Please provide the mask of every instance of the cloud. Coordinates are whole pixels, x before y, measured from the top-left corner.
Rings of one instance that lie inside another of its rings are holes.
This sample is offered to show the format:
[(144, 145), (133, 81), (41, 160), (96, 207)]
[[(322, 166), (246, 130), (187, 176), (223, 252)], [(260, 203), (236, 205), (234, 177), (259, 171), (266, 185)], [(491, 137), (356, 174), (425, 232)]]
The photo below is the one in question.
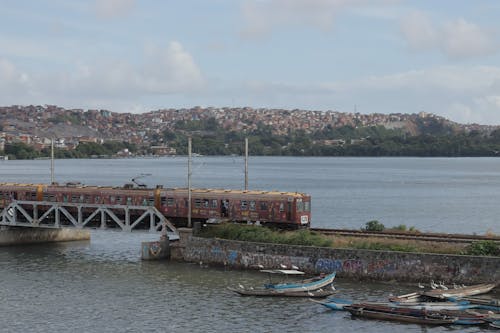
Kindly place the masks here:
[[(336, 17), (338, 13), (350, 7), (354, 7), (362, 5), (373, 5), (375, 1), (363, 0), (282, 0), (252, 1), (246, 0), (242, 5), (241, 9), (245, 25), (242, 31), (243, 36), (252, 38), (265, 36), (274, 30), (281, 27), (301, 25), (310, 26), (323, 31), (327, 31), (332, 28)], [(389, 2), (386, 0), (377, 0), (375, 2), (380, 3)]]
[(493, 54), (499, 50), (500, 43), (498, 39), (490, 32), (473, 23), (469, 22), (462, 18), (437, 24), (432, 21), (428, 14), (420, 11), (413, 11), (401, 20), (401, 31), (410, 48), (417, 51), (434, 50), (438, 50), (451, 58), (465, 58)]
[(240, 91), (246, 91), (247, 97), (238, 99), (252, 100), (261, 105), (270, 107), (299, 108), (322, 110), (337, 110), (343, 112), (351, 112), (357, 104), (357, 111), (364, 113), (416, 113), (423, 111), (437, 114), (458, 122), (467, 123), (500, 124), (500, 67), (488, 66), (442, 66), (420, 70), (414, 70), (386, 75), (361, 77), (355, 80), (304, 84), (299, 84), (272, 82), (248, 82)]
[(98, 17), (107, 19), (110, 18), (120, 17), (128, 15), (133, 9), (135, 5), (135, 0), (96, 0), (95, 5), (95, 11)]
[(88, 107), (89, 100), (102, 102), (107, 105), (111, 105), (113, 101), (125, 100), (130, 101), (156, 95), (189, 94), (195, 92), (203, 87), (205, 79), (190, 53), (186, 51), (179, 42), (171, 41), (167, 47), (151, 50), (145, 55), (142, 63), (138, 65), (133, 64), (124, 59), (113, 59), (90, 64), (80, 62), (73, 67), (55, 72), (30, 72), (21, 70), (6, 58), (0, 58), (0, 98), (4, 103), (19, 104), (56, 104), (60, 103)]

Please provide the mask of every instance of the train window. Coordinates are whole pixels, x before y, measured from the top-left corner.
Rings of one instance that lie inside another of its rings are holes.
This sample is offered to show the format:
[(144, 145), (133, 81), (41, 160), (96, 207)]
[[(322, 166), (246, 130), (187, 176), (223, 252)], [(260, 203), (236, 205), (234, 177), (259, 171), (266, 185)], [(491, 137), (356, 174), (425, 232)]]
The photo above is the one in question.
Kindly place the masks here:
[(91, 203), (91, 199), (90, 195), (85, 195), (84, 198), (84, 202), (87, 203)]
[(78, 196), (76, 195), (72, 195), (71, 200), (71, 202), (75, 203), (78, 202)]
[(127, 197), (126, 200), (126, 204), (128, 205), (132, 205), (132, 198), (131, 197)]
[(201, 199), (195, 199), (195, 206), (196, 208), (200, 208), (201, 206)]
[(298, 212), (302, 212), (304, 209), (304, 203), (301, 201), (297, 201), (297, 210)]
[(148, 197), (148, 204), (149, 206), (153, 206), (154, 204), (154, 197)]
[(285, 211), (284, 210), (284, 203), (280, 203), (279, 210), (281, 212)]
[(0, 200), (3, 199), (3, 192), (0, 192)]
[(211, 203), (212, 201), (211, 208), (217, 208), (217, 199), (212, 199)]
[(242, 200), (241, 203), (241, 210), (247, 210), (247, 202), (246, 200)]
[(122, 197), (121, 196), (117, 196), (116, 198), (116, 202), (117, 204), (121, 204), (122, 202)]
[(261, 201), (260, 204), (260, 210), (267, 210), (268, 208), (267, 202)]
[(68, 202), (69, 198), (68, 200), (68, 196), (69, 195), (65, 194), (63, 196), (63, 202)]
[(115, 196), (111, 196), (109, 197), (110, 203), (114, 204), (115, 200)]
[(309, 212), (310, 210), (310, 202), (304, 202), (304, 211)]
[(203, 207), (205, 208), (209, 208), (209, 200), (207, 199), (203, 199)]
[(100, 203), (100, 196), (96, 195), (94, 199), (95, 203)]
[(167, 198), (163, 196), (161, 198), (161, 206), (165, 206), (167, 202)]
[(250, 201), (249, 204), (250, 210), (254, 210), (256, 209), (256, 205), (255, 201)]
[(174, 206), (174, 198), (167, 198), (167, 206)]

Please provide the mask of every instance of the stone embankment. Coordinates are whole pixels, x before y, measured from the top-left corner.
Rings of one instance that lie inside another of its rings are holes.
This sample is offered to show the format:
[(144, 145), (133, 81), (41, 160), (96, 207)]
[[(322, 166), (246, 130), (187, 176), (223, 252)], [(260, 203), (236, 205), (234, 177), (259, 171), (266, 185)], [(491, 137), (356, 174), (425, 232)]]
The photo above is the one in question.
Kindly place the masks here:
[(500, 257), (488, 257), (395, 252), (389, 251), (324, 248), (313, 247), (244, 242), (228, 240), (203, 238), (193, 236), (190, 229), (180, 229), (181, 241), (171, 244), (171, 259), (190, 262), (201, 262), (212, 265), (222, 265), (242, 269), (255, 269), (261, 265), (267, 268), (279, 268), (281, 264), (290, 267), (294, 265), (309, 273), (331, 272), (336, 271), (339, 277), (388, 281), (418, 282), (431, 280), (469, 284), (500, 281)]
[(20, 228), (0, 227), (0, 246), (6, 246), (37, 243), (58, 242), (88, 240), (90, 239), (90, 232), (87, 230), (68, 228), (56, 229), (34, 228)]

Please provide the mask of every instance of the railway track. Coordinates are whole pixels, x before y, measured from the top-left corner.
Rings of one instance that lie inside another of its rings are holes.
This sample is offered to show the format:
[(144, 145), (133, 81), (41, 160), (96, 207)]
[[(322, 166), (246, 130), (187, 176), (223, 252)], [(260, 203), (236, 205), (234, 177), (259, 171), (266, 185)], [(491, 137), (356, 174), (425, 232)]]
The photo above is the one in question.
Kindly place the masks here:
[(492, 241), (500, 244), (500, 236), (488, 236), (476, 235), (456, 234), (434, 233), (418, 233), (394, 231), (382, 231), (378, 232), (374, 231), (340, 229), (312, 228), (309, 230), (328, 235), (334, 235), (356, 237), (374, 237), (424, 241), (440, 242), (457, 243), (466, 243), (468, 244), (477, 241)]

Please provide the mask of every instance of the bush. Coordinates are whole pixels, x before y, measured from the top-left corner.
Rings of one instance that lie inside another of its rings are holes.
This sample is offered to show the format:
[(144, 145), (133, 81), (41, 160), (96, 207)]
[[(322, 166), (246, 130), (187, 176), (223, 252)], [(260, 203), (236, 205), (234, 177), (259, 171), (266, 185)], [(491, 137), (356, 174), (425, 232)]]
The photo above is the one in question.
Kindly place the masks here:
[(466, 247), (462, 254), (470, 255), (485, 256), (500, 256), (500, 246), (496, 242), (489, 240), (485, 240), (483, 241), (479, 241), (471, 243), (470, 245)]
[(264, 227), (258, 226), (235, 224), (221, 224), (223, 225), (211, 226), (202, 229), (200, 236), (209, 238), (214, 237), (233, 240), (268, 243), (283, 244), (311, 246), (324, 247), (329, 247), (333, 244), (332, 240), (322, 235), (309, 230), (289, 231), (279, 231)]
[(385, 230), (385, 226), (377, 220), (373, 220), (366, 223), (366, 226), (364, 230), (369, 231), (381, 231)]

